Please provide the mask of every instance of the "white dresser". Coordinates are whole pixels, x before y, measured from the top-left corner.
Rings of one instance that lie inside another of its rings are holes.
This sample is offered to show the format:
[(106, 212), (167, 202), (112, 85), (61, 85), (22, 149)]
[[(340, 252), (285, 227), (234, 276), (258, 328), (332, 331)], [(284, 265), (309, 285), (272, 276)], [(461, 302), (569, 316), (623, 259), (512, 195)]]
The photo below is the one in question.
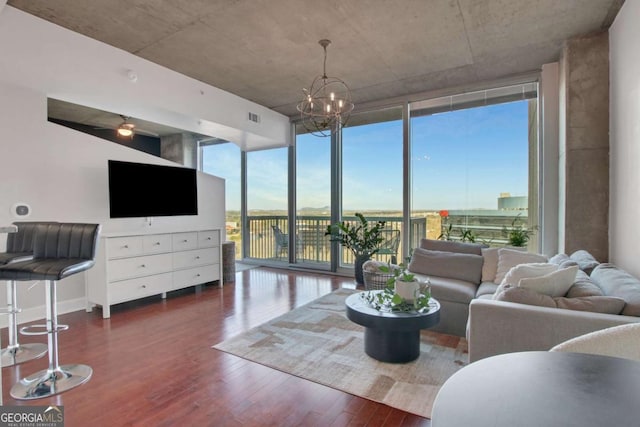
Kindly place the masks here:
[(88, 270), (87, 291), (87, 312), (95, 305), (102, 306), (103, 318), (109, 318), (111, 305), (159, 294), (164, 297), (166, 292), (218, 280), (222, 286), (221, 263), (221, 230), (198, 230), (181, 232), (153, 234), (101, 236), (95, 266)]

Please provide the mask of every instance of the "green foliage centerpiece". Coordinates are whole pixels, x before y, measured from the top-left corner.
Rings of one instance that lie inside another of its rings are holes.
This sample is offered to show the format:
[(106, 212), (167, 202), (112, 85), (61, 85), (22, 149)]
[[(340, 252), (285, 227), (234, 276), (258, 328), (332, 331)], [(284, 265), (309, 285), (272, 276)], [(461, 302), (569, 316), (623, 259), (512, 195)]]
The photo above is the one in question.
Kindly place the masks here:
[[(423, 283), (418, 281), (414, 274), (405, 269), (404, 265), (396, 266), (390, 264), (377, 266), (380, 272), (393, 274), (393, 276), (387, 280), (386, 287), (379, 291), (368, 291), (362, 293), (362, 297), (370, 306), (379, 311), (394, 312), (417, 312), (421, 313), (429, 310), (430, 293), (428, 286), (429, 282)], [(403, 297), (398, 288), (399, 283), (415, 284), (417, 291), (411, 295), (411, 298)]]
[(357, 223), (353, 224), (347, 221), (342, 221), (338, 223), (328, 226), (325, 235), (330, 235), (330, 241), (336, 241), (353, 253), (355, 258), (355, 274), (357, 283), (361, 284), (364, 283), (362, 268), (363, 263), (370, 259), (372, 255), (376, 254), (380, 249), (380, 245), (383, 241), (382, 231), (386, 225), (385, 221), (377, 221), (371, 226), (369, 222), (361, 213), (354, 213), (358, 219)]

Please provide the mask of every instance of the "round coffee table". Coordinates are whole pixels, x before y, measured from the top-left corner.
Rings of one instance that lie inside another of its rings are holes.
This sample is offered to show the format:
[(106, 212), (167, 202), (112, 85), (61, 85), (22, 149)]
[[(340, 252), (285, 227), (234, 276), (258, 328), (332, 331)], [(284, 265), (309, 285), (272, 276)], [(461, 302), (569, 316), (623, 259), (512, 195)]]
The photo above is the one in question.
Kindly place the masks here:
[[(379, 361), (391, 363), (406, 363), (414, 360), (420, 355), (420, 330), (435, 326), (439, 322), (440, 312), (440, 303), (432, 297), (429, 302), (430, 310), (420, 313), (382, 312), (373, 308), (362, 298), (363, 292), (359, 292), (351, 295), (345, 300), (347, 319), (365, 327), (364, 340), (366, 354)], [(365, 291), (369, 292), (383, 292), (381, 291)]]

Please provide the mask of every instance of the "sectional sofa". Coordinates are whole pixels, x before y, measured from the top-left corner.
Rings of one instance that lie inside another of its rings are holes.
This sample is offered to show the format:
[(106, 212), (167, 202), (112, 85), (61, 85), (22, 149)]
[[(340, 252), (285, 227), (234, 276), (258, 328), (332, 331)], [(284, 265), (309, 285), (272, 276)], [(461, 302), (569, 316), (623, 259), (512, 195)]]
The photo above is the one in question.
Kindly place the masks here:
[(511, 352), (535, 350), (547, 350), (564, 341), (589, 332), (620, 324), (640, 322), (640, 280), (612, 264), (601, 264), (585, 251), (577, 251), (571, 255), (559, 254), (549, 259), (544, 255), (528, 253), (514, 248), (489, 248), (479, 244), (423, 239), (413, 253), (408, 269), (423, 280), (430, 279), (431, 293), (441, 304), (441, 321), (433, 330), (443, 333), (468, 337), (470, 362), (494, 355)]

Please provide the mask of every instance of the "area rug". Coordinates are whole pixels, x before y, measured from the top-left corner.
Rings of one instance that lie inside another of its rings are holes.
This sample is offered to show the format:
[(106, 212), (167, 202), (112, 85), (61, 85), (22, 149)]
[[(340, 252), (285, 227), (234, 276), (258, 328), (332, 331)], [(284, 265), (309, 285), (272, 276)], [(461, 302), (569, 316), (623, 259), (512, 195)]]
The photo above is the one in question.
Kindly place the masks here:
[(341, 289), (221, 343), (217, 344), (214, 348), (281, 371), (430, 419), (433, 402), (439, 389), (448, 378), (468, 362), (466, 341), (462, 338), (425, 331), (421, 333), (421, 351), (418, 360), (404, 364), (390, 364), (377, 361), (364, 354), (363, 328), (347, 319), (343, 302), (354, 290)]

